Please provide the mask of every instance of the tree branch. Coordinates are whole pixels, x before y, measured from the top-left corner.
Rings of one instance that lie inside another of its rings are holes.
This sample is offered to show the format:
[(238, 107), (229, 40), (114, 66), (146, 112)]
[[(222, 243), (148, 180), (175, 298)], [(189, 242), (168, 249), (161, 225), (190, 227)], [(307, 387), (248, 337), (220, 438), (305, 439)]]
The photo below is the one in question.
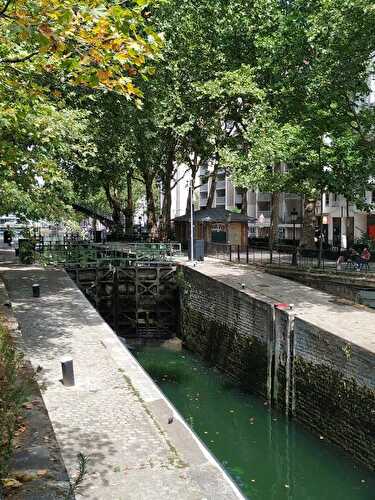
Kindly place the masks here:
[(0, 64), (15, 64), (24, 62), (31, 59), (38, 54), (39, 54), (39, 51), (36, 51), (26, 56), (17, 58), (7, 59), (0, 59)]
[(7, 0), (4, 6), (1, 10), (0, 13), (0, 17), (4, 17), (4, 15), (10, 5), (12, 1), (13, 0)]

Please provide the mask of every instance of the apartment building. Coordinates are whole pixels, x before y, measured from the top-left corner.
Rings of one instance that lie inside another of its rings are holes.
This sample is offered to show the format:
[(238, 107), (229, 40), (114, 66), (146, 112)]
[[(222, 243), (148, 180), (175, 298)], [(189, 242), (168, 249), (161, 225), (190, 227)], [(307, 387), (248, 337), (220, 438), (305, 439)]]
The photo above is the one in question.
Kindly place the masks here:
[[(322, 201), (323, 203), (323, 230), (325, 241), (331, 245), (343, 248), (348, 248), (357, 240), (365, 234), (368, 234), (375, 238), (375, 211), (368, 213), (361, 210), (355, 205), (348, 203), (343, 196), (331, 193), (324, 193)], [(375, 204), (375, 192), (369, 192), (365, 193), (364, 201), (369, 204)], [(317, 210), (320, 214), (320, 203), (317, 203)]]
[[(279, 239), (300, 239), (303, 205), (303, 201), (301, 195), (290, 193), (281, 193), (279, 203)], [(271, 193), (265, 193), (255, 189), (247, 191), (246, 195), (247, 215), (256, 221), (249, 223), (249, 237), (268, 237), (271, 218)], [(213, 207), (222, 208), (229, 210), (241, 210), (244, 202), (242, 191), (234, 186), (224, 169), (218, 173), (216, 180), (215, 192), (213, 200)], [(211, 186), (211, 181), (209, 178), (209, 171), (207, 167), (201, 167), (199, 174), (200, 179), (199, 190), (199, 208), (206, 208)]]

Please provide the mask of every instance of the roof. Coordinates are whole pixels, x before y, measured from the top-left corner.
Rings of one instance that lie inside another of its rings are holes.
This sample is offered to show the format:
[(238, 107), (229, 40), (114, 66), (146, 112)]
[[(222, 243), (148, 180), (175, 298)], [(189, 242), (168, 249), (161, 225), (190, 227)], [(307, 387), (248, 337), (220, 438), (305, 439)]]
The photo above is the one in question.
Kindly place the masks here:
[[(230, 211), (225, 209), (219, 208), (210, 208), (206, 209), (202, 209), (194, 212), (194, 221), (197, 222), (219, 223), (240, 222), (247, 223), (256, 221), (256, 219), (240, 213)], [(190, 213), (177, 217), (174, 220), (174, 222), (190, 222)]]

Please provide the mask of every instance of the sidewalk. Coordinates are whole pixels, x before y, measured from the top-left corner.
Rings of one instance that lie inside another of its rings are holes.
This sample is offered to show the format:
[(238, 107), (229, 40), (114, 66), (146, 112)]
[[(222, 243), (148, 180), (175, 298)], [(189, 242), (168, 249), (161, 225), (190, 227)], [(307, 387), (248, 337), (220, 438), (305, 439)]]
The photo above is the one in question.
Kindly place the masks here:
[[(245, 265), (224, 262), (206, 258), (205, 261), (197, 264), (194, 270), (217, 280), (232, 287), (242, 290), (242, 284), (246, 285), (242, 292), (265, 297), (275, 303), (286, 303), (294, 305), (294, 310), (297, 316), (324, 330), (328, 330), (335, 335), (342, 337), (347, 341), (360, 346), (375, 353), (375, 311), (359, 305), (351, 305), (333, 296), (293, 281), (266, 273)], [(190, 267), (192, 265), (185, 259), (180, 259), (181, 263)]]
[[(15, 313), (22, 330), (27, 356), (38, 371), (38, 381), (61, 451), (70, 478), (76, 474), (78, 452), (88, 456), (88, 473), (78, 498), (105, 500), (110, 499), (133, 500), (229, 500), (243, 497), (209, 453), (197, 439), (135, 360), (62, 270), (7, 264), (0, 264), (0, 271), (7, 285)], [(60, 359), (68, 354), (74, 359), (76, 386), (68, 389), (60, 383), (61, 374)], [(41, 290), (41, 298), (32, 298), (31, 285), (39, 282)], [(172, 415), (174, 422), (168, 423)]]

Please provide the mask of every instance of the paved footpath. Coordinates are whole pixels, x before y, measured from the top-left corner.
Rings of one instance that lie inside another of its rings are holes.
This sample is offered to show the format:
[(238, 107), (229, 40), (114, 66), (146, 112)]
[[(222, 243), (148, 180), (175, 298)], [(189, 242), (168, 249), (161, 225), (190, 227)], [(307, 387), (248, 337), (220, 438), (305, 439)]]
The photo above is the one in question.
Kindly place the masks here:
[[(0, 273), (5, 280), (15, 313), (21, 327), (27, 356), (38, 373), (38, 380), (69, 476), (74, 478), (77, 468), (77, 454), (80, 452), (89, 457), (87, 477), (77, 498), (104, 500), (225, 500), (244, 498), (203, 445), (197, 439), (129, 352), (63, 271), (58, 269), (23, 266), (4, 262), (0, 267)], [(70, 389), (62, 385), (60, 359), (66, 355), (74, 357), (76, 385)], [(41, 298), (32, 298), (31, 285), (39, 282), (41, 290)], [(173, 414), (173, 423), (167, 423)]]
[[(229, 263), (212, 259), (205, 259), (204, 263), (197, 263), (194, 269), (229, 286), (242, 290), (242, 284), (246, 284), (243, 292), (251, 295), (262, 296), (275, 303), (283, 303), (294, 304), (294, 310), (297, 316), (324, 330), (328, 330), (335, 335), (375, 353), (375, 311), (360, 305), (352, 305), (346, 301), (296, 282), (266, 273), (245, 265)], [(180, 259), (181, 263), (190, 267), (192, 265), (185, 259)]]

